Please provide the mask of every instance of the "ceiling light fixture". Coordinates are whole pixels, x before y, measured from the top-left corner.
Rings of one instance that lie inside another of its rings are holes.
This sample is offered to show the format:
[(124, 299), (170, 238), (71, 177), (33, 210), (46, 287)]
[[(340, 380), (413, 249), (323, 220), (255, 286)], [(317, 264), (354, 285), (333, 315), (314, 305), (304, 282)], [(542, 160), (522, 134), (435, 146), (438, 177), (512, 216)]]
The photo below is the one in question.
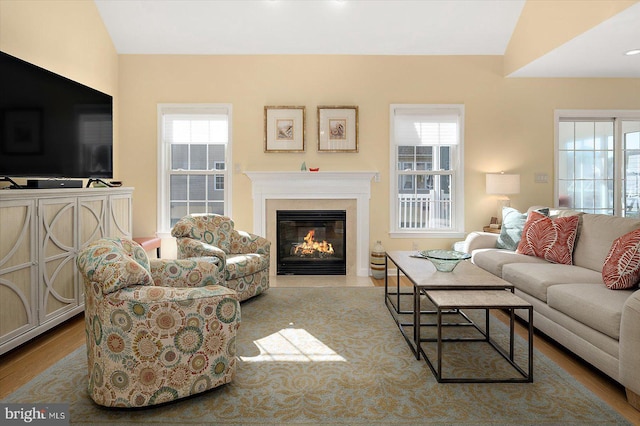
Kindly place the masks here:
[(634, 50), (630, 50), (626, 52), (625, 51), (625, 55), (629, 56), (636, 55), (640, 54), (640, 49), (632, 49)]

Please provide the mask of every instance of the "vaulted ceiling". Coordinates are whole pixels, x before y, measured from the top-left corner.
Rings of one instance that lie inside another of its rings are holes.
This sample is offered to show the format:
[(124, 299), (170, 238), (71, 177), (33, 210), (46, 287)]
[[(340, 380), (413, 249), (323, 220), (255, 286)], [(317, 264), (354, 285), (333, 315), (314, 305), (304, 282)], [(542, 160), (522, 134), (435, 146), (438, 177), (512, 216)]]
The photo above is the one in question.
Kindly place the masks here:
[[(510, 42), (525, 8), (526, 0), (225, 0), (94, 0), (119, 54), (191, 54), (216, 55), (307, 54), (390, 55), (506, 55)], [(569, 38), (507, 73), (511, 77), (640, 77), (640, 55), (626, 56), (625, 51), (640, 48), (640, 2), (628, 1), (611, 13), (610, 17), (596, 23), (573, 37), (568, 28)], [(544, 22), (525, 36), (529, 38), (545, 38)], [(549, 29), (562, 33), (563, 23), (549, 24)], [(554, 0), (569, 5), (576, 0)]]

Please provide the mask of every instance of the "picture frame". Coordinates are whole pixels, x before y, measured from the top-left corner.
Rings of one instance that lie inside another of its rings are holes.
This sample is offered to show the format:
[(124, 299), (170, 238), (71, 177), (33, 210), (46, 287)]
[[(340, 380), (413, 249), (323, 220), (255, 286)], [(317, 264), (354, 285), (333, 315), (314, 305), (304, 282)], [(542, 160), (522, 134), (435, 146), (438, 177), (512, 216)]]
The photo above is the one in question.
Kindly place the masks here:
[(4, 114), (4, 134), (2, 138), (2, 152), (9, 154), (20, 154), (29, 155), (40, 154), (42, 151), (42, 139), (41, 130), (42, 122), (41, 111), (37, 109), (27, 109), (23, 110), (7, 110)]
[(319, 106), (317, 109), (318, 121), (318, 152), (350, 152), (357, 153), (359, 148), (358, 143), (358, 106)]
[(305, 120), (305, 106), (264, 106), (264, 152), (270, 153), (277, 152), (304, 152), (305, 148), (305, 135), (306, 131)]

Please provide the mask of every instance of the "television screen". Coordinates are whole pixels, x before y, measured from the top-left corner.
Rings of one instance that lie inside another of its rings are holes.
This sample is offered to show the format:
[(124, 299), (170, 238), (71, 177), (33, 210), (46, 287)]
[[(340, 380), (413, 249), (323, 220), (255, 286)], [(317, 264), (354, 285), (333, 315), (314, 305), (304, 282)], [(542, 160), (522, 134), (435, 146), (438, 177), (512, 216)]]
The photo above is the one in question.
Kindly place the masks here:
[(112, 153), (113, 142), (112, 123), (112, 97), (106, 94), (4, 53), (0, 51), (0, 176), (11, 177), (86, 178), (113, 178)]

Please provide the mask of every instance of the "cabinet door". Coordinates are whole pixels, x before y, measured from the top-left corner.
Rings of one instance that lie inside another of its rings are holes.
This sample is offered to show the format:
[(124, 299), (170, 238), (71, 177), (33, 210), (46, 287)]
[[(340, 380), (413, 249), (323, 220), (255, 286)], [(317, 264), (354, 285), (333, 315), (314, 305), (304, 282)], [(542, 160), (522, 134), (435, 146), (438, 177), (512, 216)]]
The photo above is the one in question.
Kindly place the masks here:
[(37, 311), (37, 286), (35, 285), (37, 277), (37, 259), (35, 219), (35, 200), (22, 200), (18, 201), (4, 201), (0, 206), (0, 222), (2, 226), (2, 235), (0, 239), (0, 345), (33, 328), (38, 324)]
[(78, 197), (79, 219), (78, 224), (79, 239), (78, 243), (80, 248), (95, 240), (109, 236), (107, 228), (107, 196), (97, 196), (93, 197)]
[(76, 307), (79, 299), (75, 260), (77, 252), (77, 204), (77, 198), (39, 199), (39, 240), (41, 245), (39, 255), (39, 303), (40, 307), (39, 316), (41, 323), (54, 318)]
[(132, 199), (131, 194), (120, 194), (118, 195), (113, 195), (109, 197), (110, 203), (109, 225), (108, 234), (111, 237), (119, 237), (132, 238)]
[[(78, 247), (80, 249), (91, 242), (101, 238), (109, 236), (107, 229), (108, 207), (108, 198), (105, 194), (104, 196), (78, 197)], [(82, 277), (78, 270), (76, 278), (78, 285), (77, 301), (78, 305), (84, 305), (84, 285)]]

